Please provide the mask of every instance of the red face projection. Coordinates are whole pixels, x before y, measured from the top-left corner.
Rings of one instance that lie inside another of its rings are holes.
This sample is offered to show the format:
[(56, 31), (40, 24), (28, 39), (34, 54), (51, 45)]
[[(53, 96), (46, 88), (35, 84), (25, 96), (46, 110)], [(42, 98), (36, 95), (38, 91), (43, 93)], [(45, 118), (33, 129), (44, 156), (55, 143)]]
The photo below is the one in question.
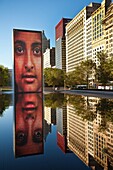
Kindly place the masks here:
[(41, 92), (42, 90), (42, 35), (41, 31), (32, 31), (18, 30), (14, 29), (13, 31), (14, 39), (14, 72), (15, 90), (17, 92)]
[(16, 98), (15, 113), (15, 156), (17, 157), (30, 155), (37, 154), (42, 154), (43, 152), (43, 109), (42, 94), (32, 93), (25, 93), (23, 94), (18, 94)]

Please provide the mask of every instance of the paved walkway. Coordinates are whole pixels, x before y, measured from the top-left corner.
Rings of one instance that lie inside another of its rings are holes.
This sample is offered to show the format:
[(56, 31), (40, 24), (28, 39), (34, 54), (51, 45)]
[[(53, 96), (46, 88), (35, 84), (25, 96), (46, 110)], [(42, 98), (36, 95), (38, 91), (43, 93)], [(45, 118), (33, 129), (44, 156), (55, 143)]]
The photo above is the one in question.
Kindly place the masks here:
[(60, 90), (54, 91), (51, 90), (43, 92), (47, 94), (48, 93), (56, 93), (56, 92), (68, 94), (82, 95), (87, 96), (101, 97), (104, 98), (113, 98), (113, 91), (109, 91), (105, 90), (107, 91), (101, 90)]

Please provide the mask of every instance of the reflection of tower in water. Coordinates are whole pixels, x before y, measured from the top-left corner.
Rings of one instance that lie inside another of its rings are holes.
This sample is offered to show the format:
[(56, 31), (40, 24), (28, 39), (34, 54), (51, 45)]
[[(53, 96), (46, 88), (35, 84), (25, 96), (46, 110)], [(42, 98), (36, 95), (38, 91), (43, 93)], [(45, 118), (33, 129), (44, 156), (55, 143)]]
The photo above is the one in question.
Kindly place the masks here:
[[(86, 165), (89, 165), (89, 155), (95, 156), (94, 155), (94, 140), (93, 123), (93, 119), (95, 119), (95, 114), (94, 114), (96, 109), (95, 105), (97, 101), (96, 99), (91, 97), (75, 96), (76, 97), (72, 96), (70, 97), (71, 101), (67, 106), (67, 138), (68, 146), (72, 152), (73, 151)], [(91, 112), (90, 110), (91, 108)]]
[(66, 153), (70, 152), (69, 148), (67, 146), (67, 106), (65, 105), (61, 108), (57, 108), (56, 113), (57, 113), (56, 115), (57, 119), (56, 117), (57, 121), (57, 144), (64, 153)]
[(54, 124), (55, 126), (56, 122), (56, 109), (50, 108), (52, 107), (46, 107), (45, 105), (44, 110), (44, 118), (47, 122), (49, 124)]
[(56, 109), (50, 108), (52, 107), (46, 107), (45, 105), (44, 110), (44, 139), (46, 142), (46, 139), (49, 133), (51, 133), (51, 127), (52, 123), (54, 125), (56, 125)]
[[(93, 169), (103, 170), (109, 170), (113, 168), (113, 154), (112, 150), (113, 146), (113, 125), (112, 120), (113, 104), (113, 100), (107, 99), (102, 99), (94, 97), (84, 97), (84, 101), (86, 101), (82, 105), (83, 100), (80, 100), (80, 105), (78, 106), (77, 98), (75, 97), (76, 102), (74, 106), (71, 102), (67, 106), (67, 144), (70, 150), (78, 156), (85, 164), (89, 166)], [(83, 107), (78, 107), (81, 106)]]
[(15, 99), (16, 99), (15, 104), (15, 157), (24, 156), (36, 154), (42, 154), (43, 152), (43, 105), (42, 94), (38, 93), (24, 93), (22, 94), (18, 94)]
[(72, 105), (68, 105), (67, 108), (67, 144), (70, 150), (76, 154), (83, 162), (87, 164), (88, 162), (88, 158), (87, 141), (87, 122), (85, 121), (83, 121), (83, 119), (75, 113), (75, 109)]

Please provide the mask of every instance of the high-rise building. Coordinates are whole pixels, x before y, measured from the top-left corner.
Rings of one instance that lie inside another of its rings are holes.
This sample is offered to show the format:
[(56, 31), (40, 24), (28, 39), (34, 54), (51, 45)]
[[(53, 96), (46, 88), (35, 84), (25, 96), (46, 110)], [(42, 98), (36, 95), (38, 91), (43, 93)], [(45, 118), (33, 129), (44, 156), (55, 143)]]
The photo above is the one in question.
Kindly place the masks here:
[(106, 15), (103, 21), (103, 24), (105, 32), (105, 38), (106, 50), (106, 54), (107, 52), (108, 56), (113, 55), (113, 3), (111, 3), (109, 7), (107, 13), (106, 11)]
[(42, 53), (44, 53), (48, 47), (49, 49), (50, 47), (50, 39), (47, 39), (47, 37), (45, 35), (44, 29), (42, 32)]
[(87, 59), (87, 54), (90, 50), (90, 55), (92, 55), (91, 53), (91, 49), (87, 49), (91, 47), (91, 40), (90, 38), (89, 46), (88, 48), (87, 39), (89, 38), (88, 33), (88, 28), (91, 32), (91, 26), (90, 28), (89, 23), (91, 23), (91, 19), (88, 20), (88, 18), (90, 18), (92, 13), (101, 5), (98, 3), (91, 3), (91, 4), (85, 7), (69, 22), (66, 27), (66, 72), (69, 72), (74, 70), (76, 66), (80, 64), (83, 61)]
[(47, 48), (45, 52), (43, 53), (44, 67), (44, 68), (48, 68), (56, 66), (55, 65), (55, 47), (51, 47), (53, 48)]
[(65, 72), (66, 70), (66, 47), (65, 32), (65, 28), (67, 24), (68, 23), (72, 20), (67, 18), (62, 18), (58, 24), (57, 24), (55, 28), (56, 40), (56, 53), (55, 51), (56, 60), (55, 65), (56, 63), (56, 68), (63, 69)]
[(104, 32), (102, 21), (105, 17), (107, 9), (111, 2), (111, 0), (103, 0), (99, 8), (96, 8), (98, 9), (94, 11), (92, 15), (92, 35), (93, 33), (92, 38), (92, 50), (93, 58), (92, 58), (93, 60), (96, 64), (98, 67), (99, 63), (98, 58), (96, 56), (98, 51), (99, 52), (104, 50), (104, 51), (106, 50), (105, 41), (105, 30)]

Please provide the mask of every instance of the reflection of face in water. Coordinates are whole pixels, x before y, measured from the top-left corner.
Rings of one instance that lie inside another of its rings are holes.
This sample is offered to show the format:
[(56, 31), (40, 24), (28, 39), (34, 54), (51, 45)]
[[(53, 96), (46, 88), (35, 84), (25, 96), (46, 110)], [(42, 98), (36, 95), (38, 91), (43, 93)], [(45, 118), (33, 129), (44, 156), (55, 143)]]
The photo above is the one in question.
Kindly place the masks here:
[(26, 155), (31, 154), (42, 153), (43, 149), (43, 145), (42, 126), (42, 99), (38, 94), (34, 93), (35, 94), (29, 93), (31, 94), (26, 93), (28, 94), (19, 94), (18, 97), (18, 101), (16, 104), (16, 127), (15, 131), (16, 137), (16, 146), (15, 150), (16, 152), (16, 156)]

